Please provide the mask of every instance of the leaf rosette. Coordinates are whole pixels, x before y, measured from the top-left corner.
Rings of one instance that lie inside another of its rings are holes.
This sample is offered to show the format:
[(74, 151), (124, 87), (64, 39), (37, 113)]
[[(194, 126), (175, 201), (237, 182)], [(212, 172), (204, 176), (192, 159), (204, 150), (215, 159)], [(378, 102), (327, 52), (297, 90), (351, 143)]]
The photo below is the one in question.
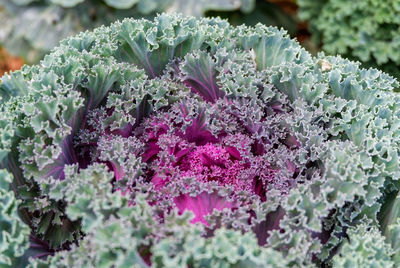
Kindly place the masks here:
[[(391, 90), (399, 85), (392, 77), (373, 69), (360, 69), (359, 64), (337, 57), (313, 57), (282, 31), (261, 25), (233, 27), (221, 19), (199, 19), (163, 14), (151, 21), (128, 19), (65, 40), (37, 66), (27, 67), (3, 77), (1, 86), (0, 141), (1, 164), (15, 177), (11, 186), (20, 202), (20, 218), (31, 228), (30, 248), (25, 251), (32, 267), (222, 267), (264, 267), (328, 265), (348, 235), (358, 238), (356, 228), (366, 223), (375, 225), (387, 189), (397, 190), (399, 176), (398, 151), (399, 97)], [(31, 254), (32, 246), (40, 244), (41, 254)], [(382, 238), (377, 246), (388, 247)], [(387, 255), (394, 251), (384, 249)]]

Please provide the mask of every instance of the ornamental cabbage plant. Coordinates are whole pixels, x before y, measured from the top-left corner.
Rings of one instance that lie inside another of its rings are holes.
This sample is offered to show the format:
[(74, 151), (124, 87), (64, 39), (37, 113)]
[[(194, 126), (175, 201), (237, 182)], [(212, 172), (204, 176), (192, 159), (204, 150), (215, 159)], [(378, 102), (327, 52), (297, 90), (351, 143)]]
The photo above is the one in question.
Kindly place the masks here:
[(400, 97), (392, 91), (400, 85), (391, 76), (374, 69), (361, 69), (359, 63), (322, 54), (313, 57), (283, 31), (260, 24), (254, 27), (234, 26), (221, 19), (203, 19), (162, 14), (152, 21), (128, 19), (63, 40), (39, 65), (28, 66), (1, 78), (0, 157), (1, 161), (0, 182), (0, 264), (5, 267), (305, 267), (356, 264), (378, 267), (396, 267), (400, 264), (398, 243), (399, 225), (398, 217), (400, 112)]
[(359, 60), (363, 62), (365, 66), (370, 66), (377, 67), (399, 78), (400, 54), (398, 50), (400, 37), (400, 20), (398, 15), (400, 11), (400, 2), (395, 0), (373, 0), (357, 1), (335, 0), (314, 1), (312, 0), (296, 0), (299, 7), (299, 18), (309, 21), (309, 27), (315, 40), (322, 43), (323, 50), (330, 54), (339, 54)]
[(254, 9), (255, 0), (0, 0), (0, 44), (13, 54), (22, 57), (29, 63), (37, 63), (45, 54), (58, 45), (59, 41), (71, 35), (106, 24), (128, 17), (143, 18), (151, 18), (161, 12), (179, 12), (187, 15), (202, 16), (208, 11), (230, 11), (239, 10), (246, 14)]

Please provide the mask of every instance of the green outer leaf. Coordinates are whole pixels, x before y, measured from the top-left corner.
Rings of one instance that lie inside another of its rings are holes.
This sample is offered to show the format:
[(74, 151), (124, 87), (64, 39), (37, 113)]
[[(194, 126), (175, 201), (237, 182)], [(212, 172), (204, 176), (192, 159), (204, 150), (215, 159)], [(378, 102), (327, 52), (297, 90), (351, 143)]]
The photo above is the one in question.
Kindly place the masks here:
[(30, 233), (30, 228), (18, 217), (18, 206), (20, 201), (16, 200), (14, 194), (10, 189), (10, 184), (12, 181), (12, 177), (8, 172), (3, 169), (0, 169), (0, 231), (1, 229), (0, 238), (0, 267), (16, 267), (19, 261), (18, 258), (24, 254), (24, 252), (28, 247), (28, 237)]
[(352, 228), (348, 231), (349, 239), (342, 246), (338, 255), (334, 256), (333, 261), (333, 267), (384, 267), (395, 267), (394, 263), (391, 259), (393, 253), (390, 247), (390, 245), (385, 242), (384, 238), (376, 227), (371, 227), (364, 223)]

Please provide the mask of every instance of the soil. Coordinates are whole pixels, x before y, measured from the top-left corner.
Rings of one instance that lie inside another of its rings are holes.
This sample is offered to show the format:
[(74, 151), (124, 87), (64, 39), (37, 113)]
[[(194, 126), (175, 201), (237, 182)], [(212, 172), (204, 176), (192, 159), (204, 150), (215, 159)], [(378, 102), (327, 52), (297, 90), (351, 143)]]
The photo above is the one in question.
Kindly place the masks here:
[(300, 21), (297, 17), (298, 6), (297, 5), (294, 0), (267, 0), (265, 1), (273, 3), (275, 4), (281, 8), (284, 12), (290, 16), (295, 17), (297, 22), (297, 32), (295, 36), (294, 36), (302, 46), (306, 48), (311, 54), (316, 55), (320, 48), (317, 43), (316, 45), (311, 37), (311, 34), (308, 29), (308, 25), (307, 22)]
[(7, 72), (16, 70), (20, 69), (23, 65), (24, 63), (22, 59), (17, 57), (15, 57), (9, 54), (4, 48), (0, 47), (0, 77), (4, 75), (3, 74)]
[(298, 7), (297, 7), (296, 3), (292, 0), (265, 0), (268, 2), (273, 3), (277, 5), (286, 13), (291, 15), (295, 15)]

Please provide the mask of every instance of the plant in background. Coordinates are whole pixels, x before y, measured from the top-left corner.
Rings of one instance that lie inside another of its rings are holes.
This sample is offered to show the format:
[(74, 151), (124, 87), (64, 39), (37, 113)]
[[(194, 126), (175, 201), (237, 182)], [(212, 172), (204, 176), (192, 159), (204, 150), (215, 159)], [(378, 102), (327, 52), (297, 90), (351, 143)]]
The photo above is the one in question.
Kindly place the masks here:
[[(0, 88), (1, 103), (0, 124), (0, 155), (2, 171), (1, 184), (5, 190), (12, 176), (9, 192), (2, 190), (5, 195), (15, 195), (19, 216), (6, 217), (8, 228), (0, 245), (0, 261), (3, 266), (60, 267), (291, 267), (344, 263), (348, 249), (357, 248), (353, 255), (362, 256), (367, 253), (384, 267), (399, 264), (396, 246), (386, 243), (379, 228), (386, 225), (393, 234), (398, 229), (390, 216), (391, 194), (399, 190), (400, 167), (398, 162), (400, 129), (399, 96), (392, 92), (398, 82), (380, 71), (360, 68), (359, 64), (338, 57), (312, 56), (287, 36), (286, 32), (262, 25), (234, 27), (219, 19), (200, 19), (162, 14), (152, 21), (127, 19), (62, 41), (41, 63), (4, 76)], [(360, 238), (364, 247), (355, 246)], [(18, 227), (25, 232), (13, 232)]]
[(206, 0), (0, 0), (0, 43), (11, 53), (22, 57), (29, 63), (36, 63), (53, 48), (58, 45), (59, 41), (71, 35), (128, 17), (143, 18), (151, 18), (161, 12), (180, 12), (187, 15), (202, 16), (207, 11), (225, 11), (240, 10), (245, 13), (252, 11), (256, 0), (218, 0), (214, 1)]
[(399, 67), (400, 65), (400, 53), (398, 49), (400, 42), (400, 20), (398, 14), (400, 11), (400, 1), (386, 0), (387, 1), (375, 0), (358, 1), (334, 0), (315, 1), (311, 0), (296, 0), (299, 7), (299, 17), (309, 22), (310, 30), (313, 34), (313, 38), (322, 45), (323, 50), (330, 54), (340, 54), (363, 62), (365, 66), (369, 66), (377, 67), (397, 77), (400, 77)]
[(280, 27), (284, 28), (291, 36), (295, 36), (299, 30), (295, 16), (297, 5), (289, 0), (256, 0), (255, 3), (254, 8), (248, 10), (220, 11), (210, 10), (205, 13), (205, 17), (220, 17), (228, 20), (231, 24), (236, 25), (245, 24), (249, 26), (254, 26), (258, 23), (261, 23), (265, 25)]

